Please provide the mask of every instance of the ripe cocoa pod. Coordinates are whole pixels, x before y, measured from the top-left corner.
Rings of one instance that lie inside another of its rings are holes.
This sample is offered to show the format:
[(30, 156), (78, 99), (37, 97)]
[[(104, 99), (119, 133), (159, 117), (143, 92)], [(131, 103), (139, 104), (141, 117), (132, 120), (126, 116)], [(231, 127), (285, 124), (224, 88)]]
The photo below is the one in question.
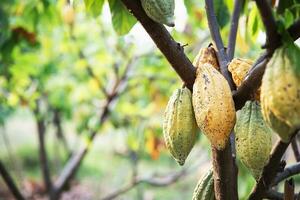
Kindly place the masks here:
[(153, 20), (159, 23), (164, 24), (171, 27), (175, 26), (174, 23), (174, 14), (175, 4), (174, 0), (141, 0), (142, 6), (147, 15)]
[(300, 128), (300, 59), (299, 61), (300, 50), (295, 44), (286, 44), (275, 51), (271, 59), (268, 64), (262, 80), (261, 93), (261, 100), (263, 117), (268, 124), (281, 138), (284, 142), (288, 142), (291, 136), (295, 130)]
[(216, 55), (216, 53), (213, 47), (211, 46), (210, 46), (206, 48), (201, 48), (199, 52), (195, 58), (193, 62), (193, 65), (196, 67), (203, 65), (204, 63), (208, 63), (212, 65), (213, 67), (219, 71), (220, 71), (220, 69)]
[(196, 124), (194, 113), (192, 105), (192, 95), (189, 89), (185, 88), (177, 89), (172, 95), (167, 105), (165, 112), (163, 127), (164, 138), (167, 147), (174, 158), (180, 165), (183, 165), (193, 146), (196, 140), (197, 125)]
[(235, 135), (237, 156), (239, 157), (242, 162), (250, 171), (257, 181), (260, 177), (261, 173), (264, 166), (268, 161), (272, 146), (272, 131), (263, 119), (260, 106), (258, 102), (254, 101), (247, 101), (244, 106), (238, 113), (237, 121), (235, 127)]
[(208, 138), (212, 145), (218, 149), (223, 149), (226, 145), (231, 131), (235, 123), (235, 110), (234, 103), (232, 97), (230, 88), (226, 80), (212, 65), (207, 63), (197, 65), (196, 79), (193, 88), (193, 104), (196, 120), (198, 126), (201, 130)]
[(214, 200), (215, 198), (214, 190), (214, 186), (213, 171), (211, 170), (209, 170), (198, 182), (196, 187), (195, 187), (193, 195), (192, 200)]
[[(253, 61), (248, 59), (234, 58), (230, 63), (228, 67), (228, 70), (231, 72), (233, 80), (238, 89), (238, 87), (240, 87), (253, 64)], [(259, 88), (254, 95), (254, 99), (258, 101), (260, 101), (260, 88)]]

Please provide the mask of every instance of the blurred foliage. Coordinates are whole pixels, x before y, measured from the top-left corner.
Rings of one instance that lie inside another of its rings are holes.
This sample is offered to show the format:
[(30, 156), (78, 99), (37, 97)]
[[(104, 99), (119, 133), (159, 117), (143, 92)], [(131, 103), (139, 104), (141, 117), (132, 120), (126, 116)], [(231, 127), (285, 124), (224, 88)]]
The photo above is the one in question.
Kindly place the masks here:
[[(161, 124), (164, 109), (169, 97), (174, 89), (181, 86), (181, 82), (166, 60), (141, 29), (136, 20), (119, 0), (93, 0), (75, 1), (70, 4), (63, 0), (1, 0), (0, 9), (0, 126), (16, 111), (21, 108), (26, 108), (33, 113), (39, 101), (42, 106), (42, 114), (48, 123), (53, 123), (53, 115), (58, 112), (63, 124), (70, 123), (74, 125), (76, 134), (85, 137), (94, 130), (100, 133), (111, 133), (117, 131), (123, 133), (127, 154), (140, 159), (160, 160), (161, 154), (169, 156), (164, 147)], [(205, 10), (204, 1), (192, 0), (176, 0), (176, 3), (181, 2), (185, 7), (179, 9), (176, 15), (176, 27), (168, 29), (177, 42), (189, 45), (184, 49), (191, 61), (202, 47), (207, 46), (210, 42)], [(257, 58), (260, 52), (260, 47), (264, 42), (264, 28), (254, 1), (246, 1), (241, 16), (237, 38), (236, 57)], [(281, 0), (277, 8), (274, 4), (274, 9), (279, 24), (287, 27), (300, 16), (300, 7), (299, 0)], [(230, 22), (230, 17), (233, 10), (233, 0), (215, 0), (215, 10), (225, 44), (227, 44)], [(109, 107), (110, 113), (108, 122), (103, 126), (98, 123), (103, 107), (108, 99), (101, 88), (105, 86), (105, 91), (109, 93), (113, 91), (115, 85), (123, 75), (129, 67), (125, 80), (118, 88), (120, 94)], [(241, 167), (240, 178), (243, 182), (239, 188), (242, 197), (247, 194), (254, 183), (248, 172)], [(207, 139), (201, 139), (200, 146), (208, 147)], [(26, 158), (23, 162), (33, 162)], [(171, 166), (177, 166), (174, 160)]]

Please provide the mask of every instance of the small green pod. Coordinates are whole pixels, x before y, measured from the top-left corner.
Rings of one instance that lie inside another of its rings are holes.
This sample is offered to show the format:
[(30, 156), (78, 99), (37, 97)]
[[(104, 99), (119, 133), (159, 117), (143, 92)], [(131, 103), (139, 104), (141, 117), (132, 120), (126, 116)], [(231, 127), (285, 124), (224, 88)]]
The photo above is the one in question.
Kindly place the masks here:
[(197, 131), (197, 127), (194, 113), (192, 103), (192, 95), (189, 89), (185, 88), (177, 89), (172, 95), (168, 102), (164, 117), (163, 128), (164, 137), (166, 145), (170, 152), (174, 158), (180, 165), (184, 164), (186, 159), (194, 145), (197, 138), (196, 135)]
[(173, 27), (175, 26), (174, 21), (174, 20), (175, 0), (141, 0), (142, 6), (147, 15), (153, 20), (159, 23), (164, 24), (168, 26)]
[(244, 107), (239, 111), (236, 124), (234, 129), (235, 133), (236, 149), (237, 155), (242, 162), (250, 171), (256, 180), (259, 179), (263, 168), (268, 161), (272, 146), (272, 131), (267, 125), (263, 119), (260, 106), (258, 102), (254, 101), (247, 101)]

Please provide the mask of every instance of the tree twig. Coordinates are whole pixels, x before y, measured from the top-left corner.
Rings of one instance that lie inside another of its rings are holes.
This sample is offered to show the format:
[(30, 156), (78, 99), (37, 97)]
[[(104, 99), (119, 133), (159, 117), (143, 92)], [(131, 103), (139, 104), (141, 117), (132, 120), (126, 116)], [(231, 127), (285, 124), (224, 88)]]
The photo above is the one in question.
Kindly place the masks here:
[(276, 185), (283, 180), (293, 176), (300, 173), (300, 162), (299, 162), (295, 164), (285, 168), (283, 172), (277, 175), (271, 185), (271, 186), (275, 186)]
[(294, 182), (292, 178), (290, 179), (285, 181), (284, 186), (284, 200), (294, 200), (295, 196), (294, 192), (295, 188)]
[(47, 192), (49, 195), (50, 200), (54, 199), (53, 192), (53, 184), (52, 184), (48, 161), (46, 148), (45, 143), (45, 134), (46, 132), (45, 121), (42, 115), (40, 105), (40, 99), (36, 101), (36, 107), (34, 111), (34, 114), (36, 122), (38, 135), (39, 151), (39, 156), (40, 164), (43, 176), (44, 182), (45, 187)]
[(207, 18), (211, 36), (217, 48), (217, 55), (220, 66), (221, 72), (228, 82), (232, 91), (233, 90), (235, 89), (233, 81), (231, 75), (228, 70), (227, 67), (229, 63), (229, 61), (221, 36), (216, 16), (214, 11), (213, 0), (205, 0)]
[[(249, 200), (254, 200), (261, 199), (269, 188), (272, 183), (273, 180), (276, 175), (282, 157), (289, 145), (289, 143), (285, 143), (280, 140), (279, 140), (272, 151), (270, 158), (267, 164), (264, 166), (262, 174), (260, 178), (249, 197)], [(293, 134), (296, 135), (297, 131)]]
[(264, 198), (275, 200), (283, 200), (283, 193), (278, 192), (274, 190), (269, 190), (265, 193)]
[(1, 160), (0, 161), (0, 173), (3, 179), (8, 187), (8, 188), (16, 199), (19, 200), (25, 200), (25, 199), (17, 187), (13, 179), (9, 173), (6, 169)]
[(294, 155), (294, 156), (297, 162), (300, 162), (300, 156), (299, 149), (296, 137), (291, 141), (291, 144), (292, 148)]
[(122, 0), (122, 1), (129, 11), (136, 17), (161, 51), (167, 59), (171, 65), (189, 89), (192, 90), (193, 85), (195, 78), (196, 72), (195, 68), (185, 54), (182, 46), (174, 40), (167, 30), (164, 26), (155, 22), (148, 17), (141, 6), (140, 1), (132, 0)]
[(188, 171), (186, 170), (188, 169), (184, 169), (182, 170), (174, 173), (170, 175), (157, 177), (158, 176), (145, 177), (141, 177), (137, 178), (130, 183), (108, 195), (105, 197), (101, 198), (101, 200), (111, 200), (127, 192), (135, 187), (140, 184), (146, 184), (155, 187), (162, 187), (170, 185), (174, 183), (179, 179), (186, 175)]
[[(255, 0), (256, 2), (257, 7), (259, 11), (264, 25), (266, 30), (266, 45), (267, 51), (271, 51), (271, 52), (276, 49), (277, 45), (278, 47), (281, 43), (281, 38), (277, 31), (277, 27), (276, 22), (273, 15), (271, 7), (269, 4), (269, 1), (265, 0)], [(271, 47), (275, 47), (276, 48), (273, 48)]]
[[(69, 160), (58, 178), (55, 182), (55, 196), (57, 197), (60, 195), (64, 188), (72, 178), (77, 171), (83, 159), (87, 153), (90, 147), (90, 145), (95, 137), (97, 133), (97, 130), (92, 130), (92, 131), (88, 137), (88, 142), (83, 145), (79, 150), (78, 152), (73, 154), (73, 155)], [(105, 122), (110, 112), (109, 108), (112, 102), (118, 97), (121, 90), (120, 86), (127, 78), (127, 74), (132, 66), (133, 62), (130, 58), (130, 60), (125, 68), (124, 72), (118, 80), (116, 80), (111, 92), (107, 94), (106, 99), (106, 103), (103, 108), (102, 112), (99, 118), (98, 124), (101, 125)]]
[[(232, 155), (231, 146), (231, 141), (234, 141), (234, 136), (235, 135), (231, 134), (231, 139), (228, 143), (224, 150), (218, 150), (214, 148), (212, 149), (213, 161), (213, 165), (214, 175), (215, 185), (214, 183), (216, 198), (217, 200), (228, 199), (238, 199), (237, 188), (237, 168), (235, 165), (235, 159)], [(212, 0), (205, 0), (207, 18), (211, 35), (214, 42), (218, 50), (217, 55), (220, 66), (221, 72), (226, 79), (232, 91), (235, 89), (235, 85), (229, 72), (227, 66), (229, 62), (224, 46), (220, 33), (219, 26), (215, 14)], [(233, 145), (233, 151), (234, 149), (234, 142)]]
[[(267, 64), (269, 59), (272, 55), (273, 51), (281, 45), (277, 43), (276, 42), (276, 46), (273, 45), (269, 47), (273, 49), (272, 50), (264, 52), (257, 60), (250, 71), (248, 75), (240, 87), (233, 93), (233, 97), (235, 104), (236, 109), (238, 110), (242, 108), (246, 101), (250, 99), (251, 95), (254, 94), (261, 84), (261, 81)], [(294, 40), (298, 39), (300, 36), (300, 19), (293, 24), (287, 30)]]
[(235, 0), (234, 6), (234, 10), (232, 16), (230, 30), (228, 42), (227, 52), (229, 62), (230, 61), (233, 59), (235, 50), (237, 33), (239, 20), (240, 13), (245, 0)]

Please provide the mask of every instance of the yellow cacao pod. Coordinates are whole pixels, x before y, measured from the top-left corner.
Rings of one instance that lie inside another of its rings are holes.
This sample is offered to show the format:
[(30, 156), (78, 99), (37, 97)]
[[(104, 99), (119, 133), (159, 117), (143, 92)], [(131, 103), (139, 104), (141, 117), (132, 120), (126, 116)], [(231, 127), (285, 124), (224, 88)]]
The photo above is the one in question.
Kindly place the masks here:
[(178, 89), (174, 92), (169, 100), (165, 113), (164, 119), (163, 128), (164, 137), (166, 145), (174, 159), (181, 165), (183, 165), (193, 146), (196, 140), (197, 125), (196, 124), (194, 113), (192, 105), (192, 95), (189, 89), (185, 88), (181, 88), (183, 89)]
[(205, 48), (201, 48), (199, 52), (195, 58), (193, 62), (193, 65), (196, 67), (203, 65), (204, 63), (208, 63), (212, 65), (213, 67), (219, 71), (220, 71), (220, 69), (216, 55), (216, 53), (213, 47), (212, 46)]
[(211, 170), (209, 170), (198, 182), (196, 187), (195, 187), (193, 195), (192, 200), (213, 200), (215, 199), (214, 186), (213, 171)]
[[(240, 87), (253, 64), (253, 61), (248, 59), (236, 58), (234, 58), (230, 63), (228, 67), (228, 70), (231, 72), (233, 80), (238, 89), (239, 86)], [(254, 95), (255, 100), (260, 101), (260, 87)]]
[(246, 167), (249, 169), (256, 180), (260, 178), (261, 173), (264, 166), (268, 161), (272, 146), (272, 130), (267, 125), (263, 119), (260, 105), (255, 101), (247, 101), (243, 108), (238, 112), (237, 121), (235, 127), (235, 133), (236, 147), (237, 155)]
[(201, 130), (208, 138), (212, 145), (218, 149), (223, 149), (226, 145), (231, 131), (235, 123), (235, 110), (234, 103), (232, 97), (230, 88), (225, 78), (209, 63), (203, 63), (205, 64), (200, 63), (197, 67), (196, 78), (195, 82), (193, 86), (193, 104), (196, 120), (198, 126)]
[(300, 62), (299, 58), (300, 54), (300, 49), (293, 43), (291, 44), (286, 44), (276, 50), (268, 64), (262, 80), (261, 95), (262, 112), (265, 120), (269, 125), (281, 138), (284, 142), (288, 142), (293, 132), (300, 128)]

